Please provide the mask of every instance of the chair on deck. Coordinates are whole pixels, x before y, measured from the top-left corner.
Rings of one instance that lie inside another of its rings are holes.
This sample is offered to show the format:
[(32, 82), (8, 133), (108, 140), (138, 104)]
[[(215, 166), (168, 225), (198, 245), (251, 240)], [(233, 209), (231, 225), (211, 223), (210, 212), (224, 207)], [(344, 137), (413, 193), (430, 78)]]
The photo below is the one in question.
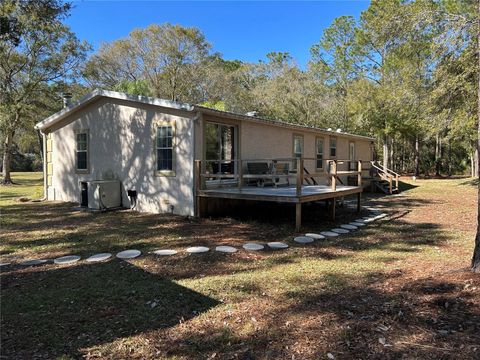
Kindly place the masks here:
[[(247, 162), (247, 171), (249, 175), (268, 175), (272, 174), (270, 166), (265, 162)], [(253, 178), (249, 179), (247, 183), (250, 184), (255, 182), (258, 187), (262, 187), (266, 184), (270, 185), (274, 185), (274, 181), (273, 178), (266, 178), (262, 177), (257, 179)]]
[[(275, 175), (288, 175), (289, 173), (289, 163), (278, 163), (278, 162), (273, 164), (273, 169), (272, 173)], [(273, 179), (275, 187), (282, 185), (290, 186), (289, 185), (289, 179), (288, 177), (284, 178), (276, 178), (274, 177)]]

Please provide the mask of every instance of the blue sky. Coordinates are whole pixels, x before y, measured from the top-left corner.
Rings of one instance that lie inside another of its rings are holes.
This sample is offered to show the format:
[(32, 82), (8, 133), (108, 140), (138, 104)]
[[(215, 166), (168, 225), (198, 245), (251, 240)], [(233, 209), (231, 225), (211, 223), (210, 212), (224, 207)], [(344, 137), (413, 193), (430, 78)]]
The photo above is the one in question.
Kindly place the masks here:
[(239, 59), (244, 61), (255, 62), (264, 58), (267, 53), (273, 51), (288, 51), (303, 68), (308, 61), (310, 47), (320, 39), (323, 30), (330, 25), (334, 18), (343, 15), (350, 15), (357, 17), (370, 5), (368, 0), (300, 1), (267, 1), (263, 2), (249, 1), (240, 2), (232, 1), (213, 1), (209, 2), (197, 1), (178, 1), (174, 2), (160, 1), (87, 1), (73, 1), (74, 7), (67, 23), (80, 39), (88, 41), (96, 49), (101, 42), (107, 42), (127, 36), (132, 29), (145, 27), (150, 24), (167, 22), (200, 28), (215, 51), (222, 53), (225, 59)]

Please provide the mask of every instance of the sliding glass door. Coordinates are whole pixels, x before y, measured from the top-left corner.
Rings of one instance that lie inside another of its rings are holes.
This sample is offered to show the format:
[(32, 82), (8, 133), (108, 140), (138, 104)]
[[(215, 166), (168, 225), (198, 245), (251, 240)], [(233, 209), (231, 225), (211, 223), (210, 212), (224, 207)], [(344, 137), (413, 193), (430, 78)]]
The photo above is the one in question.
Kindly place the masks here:
[(211, 173), (221, 173), (230, 174), (235, 172), (235, 163), (231, 160), (235, 159), (237, 151), (237, 135), (236, 126), (216, 123), (208, 123), (207, 121), (205, 129), (206, 161), (206, 170)]

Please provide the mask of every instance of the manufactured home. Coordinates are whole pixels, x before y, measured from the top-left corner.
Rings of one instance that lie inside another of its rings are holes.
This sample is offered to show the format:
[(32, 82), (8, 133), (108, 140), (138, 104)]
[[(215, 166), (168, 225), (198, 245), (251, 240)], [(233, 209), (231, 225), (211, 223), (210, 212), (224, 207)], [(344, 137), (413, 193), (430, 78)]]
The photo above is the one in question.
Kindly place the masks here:
[(165, 212), (189, 216), (201, 216), (208, 212), (211, 203), (220, 204), (229, 200), (287, 202), (296, 204), (297, 228), (301, 220), (301, 204), (305, 202), (332, 199), (357, 194), (358, 198), (366, 185), (374, 150), (372, 138), (345, 133), (340, 130), (325, 130), (261, 118), (252, 113), (245, 115), (153, 98), (102, 90), (96, 90), (35, 125), (44, 137), (44, 165), (45, 197), (49, 200), (75, 202), (87, 208), (100, 209), (115, 207), (131, 207), (142, 212), (161, 213)]

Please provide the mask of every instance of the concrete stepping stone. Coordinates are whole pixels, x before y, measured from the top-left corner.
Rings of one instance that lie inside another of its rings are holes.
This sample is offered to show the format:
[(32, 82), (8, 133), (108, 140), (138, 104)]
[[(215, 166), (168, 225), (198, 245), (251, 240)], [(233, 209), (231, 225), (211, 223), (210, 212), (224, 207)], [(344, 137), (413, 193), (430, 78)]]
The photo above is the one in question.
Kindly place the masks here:
[(335, 228), (330, 231), (340, 234), (346, 234), (350, 232), (349, 230), (341, 228)]
[(97, 253), (99, 254), (95, 254), (86, 259), (87, 262), (99, 262), (104, 261), (110, 258), (113, 255), (110, 253)]
[(195, 247), (190, 247), (186, 249), (187, 252), (193, 254), (200, 253), (204, 253), (209, 251), (209, 249), (208, 247), (200, 246), (193, 246)]
[(341, 227), (339, 228), (350, 230), (354, 230), (358, 229), (358, 226), (353, 225), (349, 224), (343, 224), (339, 226)]
[(54, 259), (54, 263), (59, 265), (70, 264), (74, 263), (80, 260), (81, 258), (80, 256), (76, 255), (67, 255), (69, 256), (65, 256)]
[(369, 223), (373, 222), (376, 220), (373, 218), (366, 218), (365, 220), (364, 218), (364, 223), (368, 224)]
[(285, 249), (289, 247), (288, 244), (281, 242), (270, 242), (266, 244), (272, 249)]
[(362, 227), (366, 225), (365, 223), (361, 222), (354, 221), (354, 222), (349, 223), (349, 225), (352, 225), (358, 227)]
[(264, 249), (264, 245), (255, 243), (247, 243), (242, 246), (245, 250), (252, 251), (257, 251), (262, 250)]
[(47, 262), (47, 260), (43, 259), (31, 259), (33, 260), (28, 260), (20, 263), (20, 265), (25, 266), (31, 266), (43, 264)]
[(320, 234), (312, 233), (308, 233), (304, 235), (307, 237), (309, 237), (315, 240), (318, 240), (325, 239), (325, 236), (324, 236)]
[(321, 235), (328, 237), (335, 237), (339, 236), (339, 234), (335, 232), (329, 231), (324, 231), (320, 233), (322, 234)]
[(314, 239), (310, 237), (306, 236), (299, 236), (294, 238), (294, 241), (301, 244), (306, 244), (314, 242)]
[(133, 249), (129, 250), (122, 251), (116, 254), (116, 257), (120, 259), (132, 259), (137, 257), (141, 255), (141, 251)]
[(10, 263), (0, 263), (0, 267), (4, 267), (12, 264)]
[(217, 246), (215, 249), (216, 251), (224, 253), (233, 253), (237, 252), (237, 249), (235, 247), (229, 246)]
[(153, 252), (155, 255), (164, 256), (171, 256), (177, 254), (177, 251), (172, 249), (163, 249), (161, 250), (157, 250)]
[(382, 213), (384, 214), (380, 214), (374, 217), (378, 220), (384, 218), (388, 216), (386, 213)]
[(365, 222), (366, 224), (365, 219), (361, 218), (363, 219), (358, 219), (354, 220), (354, 222), (363, 223), (365, 224)]

